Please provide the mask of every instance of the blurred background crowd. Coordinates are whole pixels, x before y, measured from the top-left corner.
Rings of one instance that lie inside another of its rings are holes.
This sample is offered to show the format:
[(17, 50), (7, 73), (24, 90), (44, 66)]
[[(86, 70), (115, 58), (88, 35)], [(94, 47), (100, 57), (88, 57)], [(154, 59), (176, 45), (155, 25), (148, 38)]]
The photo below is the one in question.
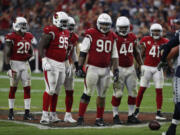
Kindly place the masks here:
[(126, 16), (130, 19), (132, 26), (132, 31), (136, 34), (138, 38), (148, 34), (150, 25), (155, 22), (159, 23), (163, 26), (164, 36), (169, 37), (173, 31), (172, 26), (173, 28), (172, 20), (180, 16), (180, 0), (0, 0), (0, 50), (2, 50), (4, 42), (4, 35), (11, 31), (12, 27), (12, 23), (14, 19), (18, 16), (24, 16), (28, 20), (29, 24), (29, 29), (35, 36), (38, 41), (39, 41), (42, 31), (43, 27), (52, 23), (52, 15), (57, 11), (64, 11), (74, 18), (77, 24), (76, 29), (77, 34), (80, 36), (80, 41), (82, 40), (83, 34), (85, 30), (96, 25), (96, 19), (100, 13), (105, 12), (112, 16), (113, 24), (113, 29), (115, 26), (116, 20), (118, 16)]

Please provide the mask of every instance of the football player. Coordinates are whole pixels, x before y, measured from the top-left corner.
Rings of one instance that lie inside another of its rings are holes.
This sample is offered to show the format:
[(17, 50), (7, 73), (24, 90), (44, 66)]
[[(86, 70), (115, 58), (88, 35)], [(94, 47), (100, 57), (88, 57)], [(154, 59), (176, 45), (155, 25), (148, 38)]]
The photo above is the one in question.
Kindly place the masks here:
[(31, 93), (30, 95), (31, 85), (31, 71), (28, 60), (29, 60), (33, 53), (32, 44), (32, 43), (34, 36), (29, 32), (27, 32), (28, 26), (27, 20), (23, 17), (16, 17), (15, 21), (13, 23), (13, 28), (14, 32), (7, 34), (5, 38), (6, 43), (5, 48), (5, 61), (7, 65), (8, 63), (8, 72), (7, 72), (10, 79), (10, 83), (9, 100), (8, 98), (9, 104), (9, 112), (8, 119), (10, 120), (14, 120), (14, 115), (13, 111), (15, 99), (15, 95), (17, 88), (19, 80), (21, 79), (24, 90), (24, 103), (25, 109), (24, 120), (30, 120), (34, 119), (30, 113)]
[[(56, 111), (56, 107), (58, 99), (58, 95), (60, 90), (60, 87), (64, 84), (65, 76), (66, 76), (65, 71), (65, 62), (67, 54), (68, 42), (70, 33), (67, 29), (68, 21), (68, 15), (64, 12), (56, 12), (53, 16), (53, 25), (46, 26), (44, 29), (44, 32), (41, 38), (39, 45), (39, 49), (40, 55), (42, 59), (42, 66), (44, 73), (44, 79), (46, 87), (45, 91), (43, 95), (43, 109), (42, 116), (40, 122), (42, 124), (47, 124), (57, 122), (61, 121), (60, 120), (57, 116)], [(50, 115), (48, 112), (49, 106), (50, 108)]]
[[(179, 125), (180, 117), (180, 51), (179, 47), (180, 43), (180, 17), (179, 19), (175, 19), (174, 22), (176, 26), (176, 32), (172, 39), (166, 44), (161, 47), (160, 50), (162, 54), (161, 61), (158, 66), (158, 69), (161, 70), (161, 68), (167, 65), (167, 60), (174, 57), (173, 56), (173, 55), (178, 54), (177, 61), (177, 63), (175, 67), (175, 74), (173, 79), (174, 103), (175, 103), (174, 112), (173, 116), (172, 121), (167, 131), (162, 133), (162, 135), (176, 135), (176, 130), (178, 123)], [(176, 54), (171, 54), (174, 53)]]
[(119, 57), (119, 81), (115, 82), (114, 82), (113, 86), (114, 90), (111, 103), (112, 103), (113, 109), (113, 120), (114, 124), (121, 124), (118, 113), (118, 108), (121, 102), (121, 99), (123, 95), (124, 86), (126, 86), (128, 91), (128, 110), (129, 108), (128, 115), (128, 123), (140, 123), (140, 122), (133, 114), (135, 110), (135, 106), (137, 93), (137, 78), (133, 60), (135, 58), (139, 68), (143, 63), (140, 53), (135, 34), (130, 32), (130, 22), (128, 18), (124, 16), (122, 16), (117, 18), (116, 25), (116, 34), (118, 35), (117, 46), (118, 53)]
[(108, 14), (104, 13), (100, 14), (97, 20), (97, 28), (91, 28), (85, 31), (85, 38), (83, 39), (82, 44), (80, 47), (79, 65), (78, 69), (76, 73), (79, 76), (83, 76), (83, 65), (85, 62), (85, 60), (88, 53), (87, 67), (85, 80), (84, 87), (84, 91), (81, 97), (79, 108), (79, 117), (77, 123), (77, 125), (83, 125), (84, 121), (84, 115), (85, 113), (91, 97), (95, 89), (97, 89), (97, 101), (96, 99), (97, 107), (97, 114), (96, 118), (95, 125), (100, 126), (104, 126), (105, 124), (103, 118), (105, 103), (106, 92), (109, 86), (110, 82), (110, 67), (111, 63), (113, 65), (114, 81), (118, 80), (119, 73), (118, 66), (118, 55), (116, 45), (117, 35), (109, 29), (111, 29), (112, 22), (111, 18)]
[(70, 62), (70, 68), (66, 68), (66, 70), (71, 70), (70, 73), (71, 71), (70, 77), (67, 73), (64, 84), (66, 95), (65, 102), (66, 108), (66, 112), (64, 117), (64, 121), (67, 122), (73, 123), (77, 121), (73, 119), (71, 114), (71, 110), (73, 102), (74, 83), (73, 71), (73, 67), (72, 63), (74, 63), (74, 65), (76, 68), (77, 70), (78, 64), (78, 60), (76, 50), (78, 39), (78, 35), (74, 32), (75, 28), (75, 22), (73, 18), (71, 17), (69, 17), (68, 24), (68, 28), (70, 32), (70, 36), (68, 48), (68, 58)]
[(142, 46), (142, 55), (144, 59), (144, 65), (141, 66), (141, 72), (140, 87), (138, 93), (138, 95), (136, 101), (136, 109), (134, 115), (137, 117), (139, 113), (139, 109), (143, 96), (144, 93), (146, 89), (149, 85), (151, 79), (153, 79), (156, 91), (156, 98), (157, 110), (156, 117), (154, 117), (158, 120), (165, 120), (166, 118), (162, 116), (161, 110), (163, 101), (163, 95), (162, 90), (164, 82), (164, 79), (163, 70), (158, 71), (157, 66), (159, 64), (161, 55), (159, 49), (160, 46), (168, 42), (168, 39), (162, 37), (163, 35), (163, 29), (161, 25), (157, 23), (155, 23), (151, 25), (150, 30), (150, 36), (146, 36), (141, 39), (140, 43)]

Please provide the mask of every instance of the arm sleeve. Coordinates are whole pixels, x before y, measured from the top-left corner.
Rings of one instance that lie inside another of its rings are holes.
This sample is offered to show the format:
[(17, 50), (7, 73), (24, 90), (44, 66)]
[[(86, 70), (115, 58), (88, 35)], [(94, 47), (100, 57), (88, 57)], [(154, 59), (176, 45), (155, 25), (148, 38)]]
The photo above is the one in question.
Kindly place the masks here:
[(83, 52), (87, 53), (88, 52), (90, 48), (91, 42), (89, 37), (85, 37), (83, 40), (81, 45), (80, 46), (80, 51)]
[(174, 38), (172, 38), (169, 42), (164, 45), (164, 50), (163, 54), (161, 58), (161, 61), (166, 61), (166, 58), (169, 53), (173, 47), (177, 46), (178, 44), (179, 46), (180, 40), (180, 34), (179, 33), (175, 35)]
[(115, 39), (114, 41), (112, 53), (112, 56), (110, 57), (114, 58), (118, 58), (118, 56), (117, 45), (116, 47), (117, 43)]

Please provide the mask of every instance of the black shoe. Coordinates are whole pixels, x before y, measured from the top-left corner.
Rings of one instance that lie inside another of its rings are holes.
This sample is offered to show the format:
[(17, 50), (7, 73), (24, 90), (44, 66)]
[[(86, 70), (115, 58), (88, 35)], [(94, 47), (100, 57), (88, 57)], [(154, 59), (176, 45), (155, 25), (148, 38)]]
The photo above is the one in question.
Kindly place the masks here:
[(136, 108), (135, 112), (134, 113), (134, 117), (135, 115), (136, 119), (139, 114), (139, 108)]
[(35, 120), (32, 114), (30, 113), (25, 113), (24, 116), (23, 120)]
[(14, 120), (14, 114), (13, 109), (10, 109), (9, 111), (8, 120)]
[(128, 119), (127, 123), (132, 124), (137, 124), (141, 123), (141, 121), (133, 115), (129, 116), (128, 115)]
[(113, 124), (122, 124), (122, 123), (118, 115), (115, 115), (115, 117), (113, 117)]
[(103, 118), (99, 118), (101, 119), (96, 119), (95, 124), (97, 126), (105, 126), (105, 124)]
[(163, 134), (165, 135), (176, 135), (176, 125), (172, 124), (171, 124), (166, 133)]
[(77, 121), (77, 125), (80, 126), (84, 125), (84, 118), (83, 117), (79, 117)]

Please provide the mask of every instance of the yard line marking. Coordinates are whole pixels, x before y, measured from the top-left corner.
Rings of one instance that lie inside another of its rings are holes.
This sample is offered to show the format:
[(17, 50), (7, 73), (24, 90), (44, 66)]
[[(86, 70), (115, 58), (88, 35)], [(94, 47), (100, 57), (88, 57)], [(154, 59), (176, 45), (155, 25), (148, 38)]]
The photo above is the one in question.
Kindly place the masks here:
[[(131, 125), (114, 125), (110, 126), (98, 127), (91, 126), (71, 127), (50, 127), (48, 126), (35, 123), (31, 123), (19, 121), (2, 120), (0, 119), (1, 122), (9, 122), (13, 123), (26, 125), (31, 126), (38, 127), (36, 128), (43, 129), (85, 129), (89, 128), (94, 129), (99, 129), (114, 128), (122, 128), (126, 127), (128, 128), (132, 127), (137, 128), (144, 127), (148, 127), (148, 122), (147, 124)], [(163, 125), (167, 123), (170, 123), (168, 122), (160, 122), (161, 125)]]
[[(44, 77), (33, 77), (32, 75), (31, 79), (34, 80), (44, 80)], [(75, 78), (75, 80), (74, 78), (75, 82), (84, 82), (84, 79)], [(0, 75), (0, 79), (9, 79), (9, 77), (4, 75), (2, 75), (1, 77)], [(164, 86), (172, 86), (172, 83), (166, 82), (165, 84), (164, 82)], [(150, 85), (154, 85), (154, 83), (152, 82), (150, 82)], [(139, 82), (138, 83), (139, 85)]]

